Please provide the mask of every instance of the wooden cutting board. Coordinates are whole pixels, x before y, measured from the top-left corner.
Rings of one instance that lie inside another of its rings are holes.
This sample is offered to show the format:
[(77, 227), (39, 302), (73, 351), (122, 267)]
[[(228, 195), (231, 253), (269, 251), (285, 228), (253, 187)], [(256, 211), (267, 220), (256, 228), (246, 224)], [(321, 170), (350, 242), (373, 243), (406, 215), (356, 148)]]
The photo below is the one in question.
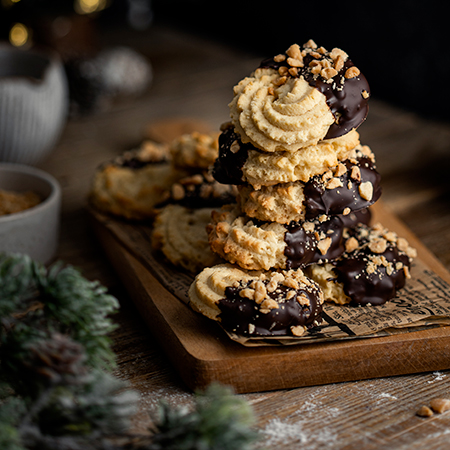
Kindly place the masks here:
[[(167, 290), (155, 277), (138, 256), (122, 245), (120, 238), (110, 225), (114, 220), (92, 211), (92, 223), (97, 236), (142, 317), (187, 385), (192, 389), (203, 388), (214, 381), (230, 385), (239, 393), (245, 393), (323, 384), (338, 382), (450, 369), (450, 326), (441, 327), (383, 337), (276, 347), (245, 347), (230, 340), (216, 323), (196, 313)], [(373, 210), (375, 220), (404, 237), (418, 250), (418, 258), (430, 269), (446, 281), (450, 283), (450, 274), (416, 237), (391, 213), (378, 201)]]

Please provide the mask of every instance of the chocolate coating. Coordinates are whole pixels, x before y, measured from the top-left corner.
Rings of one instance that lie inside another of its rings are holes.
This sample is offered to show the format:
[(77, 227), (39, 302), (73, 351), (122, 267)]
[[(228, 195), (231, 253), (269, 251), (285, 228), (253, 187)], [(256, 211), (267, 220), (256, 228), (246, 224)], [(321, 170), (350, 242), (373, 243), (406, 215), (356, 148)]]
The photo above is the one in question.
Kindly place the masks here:
[[(293, 269), (302, 268), (319, 261), (323, 262), (332, 260), (338, 257), (344, 253), (343, 234), (344, 226), (343, 222), (339, 216), (333, 216), (321, 223), (317, 221), (314, 231), (304, 231), (303, 222), (294, 222), (286, 226), (287, 230), (284, 237), (286, 244), (284, 254), (287, 258), (286, 265), (286, 269)], [(322, 234), (331, 239), (331, 243), (325, 254), (321, 253), (317, 246), (318, 240), (317, 236)]]
[[(360, 169), (361, 177), (361, 181), (355, 181), (350, 178), (350, 173), (351, 167), (355, 165), (348, 160), (343, 162), (348, 170), (339, 178), (344, 186), (327, 190), (320, 176), (315, 176), (305, 184), (304, 192), (305, 198), (304, 204), (306, 212), (306, 218), (310, 219), (322, 214), (342, 214), (345, 208), (349, 208), (353, 211), (357, 211), (366, 208), (376, 202), (380, 197), (382, 192), (381, 185), (381, 177), (368, 157), (357, 158), (357, 165)], [(359, 187), (362, 182), (371, 182), (373, 189), (373, 195), (371, 201), (362, 198), (359, 192)]]
[[(267, 336), (280, 336), (291, 335), (290, 327), (299, 325), (311, 328), (322, 322), (320, 316), (322, 311), (317, 288), (295, 290), (294, 296), (288, 300), (278, 300), (280, 307), (265, 313), (261, 312), (259, 306), (252, 300), (240, 296), (240, 292), (250, 283), (244, 284), (237, 287), (227, 287), (225, 291), (226, 297), (218, 302), (221, 312), (219, 316), (222, 326), (226, 329), (242, 335)], [(289, 288), (280, 285), (275, 292), (267, 294), (276, 301), (280, 296), (285, 298)], [(309, 300), (309, 305), (302, 305), (296, 300), (299, 295), (306, 296)], [(251, 333), (249, 325), (255, 326)]]
[[(212, 176), (220, 183), (225, 184), (235, 184), (233, 185), (243, 184), (243, 176), (242, 169), (248, 156), (248, 150), (255, 148), (250, 144), (243, 144), (240, 139), (239, 135), (235, 132), (233, 126), (230, 125), (221, 133), (218, 140), (219, 144), (219, 154), (213, 166)], [(231, 147), (234, 142), (238, 143), (240, 149), (236, 152), (231, 151)]]
[[(329, 139), (341, 136), (356, 128), (366, 119), (368, 112), (368, 100), (370, 93), (370, 88), (366, 79), (362, 73), (353, 78), (347, 79), (344, 76), (347, 69), (354, 66), (353, 62), (349, 59), (346, 60), (341, 70), (332, 78), (332, 82), (325, 80), (319, 76), (312, 74), (309, 64), (314, 59), (311, 55), (307, 55), (304, 59), (304, 66), (299, 68), (297, 77), (303, 76), (310, 86), (314, 87), (324, 94), (328, 105), (336, 121), (330, 127), (324, 139)], [(278, 63), (272, 58), (267, 58), (260, 64), (260, 68), (272, 68), (276, 70), (283, 66), (288, 67), (287, 59)], [(365, 99), (362, 94), (364, 90), (368, 94)]]
[(386, 267), (382, 265), (378, 266), (376, 272), (368, 274), (367, 269), (368, 256), (371, 254), (370, 248), (366, 247), (347, 256), (336, 261), (334, 270), (337, 275), (337, 280), (343, 284), (345, 294), (352, 299), (351, 305), (381, 305), (395, 297), (397, 290), (402, 288), (405, 285), (406, 277), (403, 267), (399, 270), (395, 268), (395, 263), (400, 262), (409, 269), (410, 265), (409, 259), (405, 254), (401, 254), (395, 246), (390, 245), (381, 255), (389, 262), (393, 263), (394, 269), (389, 276), (386, 270)]

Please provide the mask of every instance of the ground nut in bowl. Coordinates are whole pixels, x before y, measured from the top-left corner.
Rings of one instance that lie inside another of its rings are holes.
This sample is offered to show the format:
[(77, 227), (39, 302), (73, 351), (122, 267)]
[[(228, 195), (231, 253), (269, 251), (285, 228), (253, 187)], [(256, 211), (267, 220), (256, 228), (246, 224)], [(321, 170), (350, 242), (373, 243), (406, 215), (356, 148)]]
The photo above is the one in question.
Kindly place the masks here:
[(68, 105), (68, 87), (63, 67), (56, 53), (44, 50), (21, 50), (6, 44), (0, 44), (0, 161), (34, 165), (45, 158), (53, 148), (59, 136), (66, 121)]
[(40, 203), (28, 209), (10, 214), (0, 215), (0, 252), (10, 252), (27, 254), (31, 257), (43, 263), (49, 263), (56, 254), (59, 237), (59, 231), (61, 196), (61, 190), (59, 184), (55, 178), (43, 171), (29, 166), (9, 163), (0, 163), (0, 191), (18, 193), (31, 192), (38, 195), (40, 199)]

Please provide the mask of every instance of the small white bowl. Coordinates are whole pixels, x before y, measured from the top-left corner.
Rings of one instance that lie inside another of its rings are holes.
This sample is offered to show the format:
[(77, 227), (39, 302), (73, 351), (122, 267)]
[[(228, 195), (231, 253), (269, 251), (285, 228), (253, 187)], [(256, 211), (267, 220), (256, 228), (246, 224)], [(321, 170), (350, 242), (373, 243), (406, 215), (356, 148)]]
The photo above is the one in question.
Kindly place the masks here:
[(57, 250), (59, 238), (61, 196), (61, 187), (55, 178), (44, 171), (28, 166), (10, 163), (0, 163), (0, 189), (18, 192), (32, 191), (39, 195), (42, 200), (38, 205), (20, 212), (0, 216), (0, 252), (9, 252), (27, 254), (32, 258), (45, 264), (51, 261)]

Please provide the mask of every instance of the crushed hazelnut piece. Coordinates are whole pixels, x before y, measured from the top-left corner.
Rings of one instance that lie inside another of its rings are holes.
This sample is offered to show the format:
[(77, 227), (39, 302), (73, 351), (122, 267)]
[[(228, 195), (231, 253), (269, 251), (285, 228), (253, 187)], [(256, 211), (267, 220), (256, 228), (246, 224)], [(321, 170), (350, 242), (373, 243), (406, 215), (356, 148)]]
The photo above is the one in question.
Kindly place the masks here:
[(298, 289), (299, 287), (298, 282), (295, 280), (291, 278), (286, 278), (284, 282), (283, 283), (284, 286), (289, 287), (294, 289)]
[(182, 185), (178, 183), (174, 183), (172, 187), (172, 196), (174, 200), (180, 200), (184, 198), (185, 196), (185, 191)]
[(319, 241), (317, 245), (317, 247), (322, 255), (325, 255), (327, 252), (330, 246), (331, 246), (332, 240), (330, 237), (326, 237), (326, 238)]
[(263, 282), (259, 281), (258, 280), (255, 284), (255, 293), (254, 298), (255, 302), (259, 304), (260, 303), (267, 297), (267, 291), (265, 286)]
[(322, 177), (322, 181), (325, 182), (333, 177), (333, 172), (332, 174), (331, 170), (329, 170), (323, 174)]
[(344, 186), (343, 185), (342, 182), (339, 178), (333, 178), (329, 180), (326, 186), (326, 189), (333, 189)]
[(417, 416), (424, 417), (429, 417), (433, 416), (433, 412), (428, 406), (422, 405), (416, 413)]
[(268, 94), (274, 96), (275, 94), (274, 90), (272, 86), (271, 85), (268, 89)]
[(239, 292), (240, 297), (252, 299), (254, 299), (255, 292), (253, 289), (245, 288)]
[(278, 69), (278, 73), (282, 76), (286, 75), (288, 72), (288, 68), (286, 66), (282, 66)]
[(309, 40), (305, 43), (303, 47), (308, 48), (316, 49), (317, 47), (317, 45), (314, 40), (311, 39)]
[(298, 44), (292, 44), (286, 52), (287, 55), (292, 58), (297, 59), (302, 59), (301, 52), (300, 48)]
[(287, 63), (292, 67), (303, 67), (303, 65), (304, 65), (302, 60), (289, 57), (287, 60)]
[(293, 290), (291, 290), (287, 292), (286, 296), (286, 300), (290, 300), (292, 298), (296, 295), (296, 292)]
[(281, 62), (285, 60), (286, 58), (286, 56), (282, 54), (281, 54), (274, 56), (274, 61), (277, 62)]
[(250, 323), (248, 326), (248, 330), (249, 334), (253, 334), (256, 328), (255, 325)]
[(311, 222), (304, 222), (303, 225), (303, 229), (307, 232), (313, 232), (315, 228), (314, 224)]
[(280, 77), (273, 81), (273, 84), (277, 86), (279, 86), (283, 84), (287, 81), (287, 77), (285, 76), (281, 76), (283, 77)]
[(352, 166), (351, 170), (350, 175), (351, 178), (356, 181), (360, 181), (361, 179), (361, 175), (360, 168), (357, 166)]
[(433, 411), (438, 413), (442, 413), (446, 411), (450, 410), (450, 401), (449, 399), (437, 398), (438, 399), (433, 399), (430, 403), (430, 405)]
[(261, 304), (261, 308), (264, 309), (270, 309), (268, 310), (274, 309), (278, 309), (279, 307), (278, 303), (275, 300), (271, 299), (267, 299)]
[(346, 166), (344, 164), (340, 163), (339, 163), (335, 171), (334, 175), (335, 177), (339, 177), (345, 174), (347, 170)]
[(343, 57), (341, 56), (343, 55), (338, 55), (334, 61), (334, 68), (339, 72), (343, 67), (345, 62)]
[(346, 79), (351, 79), (357, 77), (359, 74), (360, 76), (360, 71), (357, 67), (353, 66), (347, 69), (344, 75)]
[(293, 67), (289, 68), (288, 72), (291, 76), (296, 77), (298, 75), (298, 71), (297, 67)]
[(357, 239), (353, 237), (350, 237), (345, 243), (345, 248), (346, 252), (351, 252), (356, 249), (358, 248), (359, 244)]
[(371, 201), (373, 196), (373, 186), (371, 182), (367, 181), (368, 182), (361, 183), (359, 187), (359, 192), (362, 198), (368, 201)]
[(338, 72), (333, 68), (325, 68), (321, 70), (321, 76), (326, 80), (328, 80), (332, 78), (337, 75)]
[(297, 296), (297, 300), (299, 304), (303, 306), (311, 304), (310, 303), (310, 301), (308, 297), (303, 293), (301, 293), (301, 294)]
[(363, 90), (361, 94), (364, 99), (365, 99), (369, 98), (370, 94), (365, 90)]
[(331, 52), (330, 51), (330, 56), (335, 62), (340, 56), (344, 61), (344, 62), (346, 61), (348, 57), (347, 53), (339, 48), (333, 48)]
[(240, 147), (239, 142), (236, 140), (234, 140), (230, 147), (230, 151), (233, 153), (237, 153), (239, 151)]
[(371, 251), (378, 254), (382, 253), (386, 250), (387, 246), (387, 241), (384, 239), (376, 239), (372, 241), (371, 241), (368, 246)]
[(303, 326), (297, 325), (299, 326), (291, 326), (291, 331), (294, 336), (302, 336), (306, 330), (307, 329)]
[(409, 267), (407, 266), (403, 266), (403, 271), (405, 275), (406, 278), (409, 279), (411, 278), (410, 271), (409, 272)]
[(349, 207), (347, 207), (343, 210), (342, 214), (345, 216), (349, 214), (350, 214), (351, 210)]

